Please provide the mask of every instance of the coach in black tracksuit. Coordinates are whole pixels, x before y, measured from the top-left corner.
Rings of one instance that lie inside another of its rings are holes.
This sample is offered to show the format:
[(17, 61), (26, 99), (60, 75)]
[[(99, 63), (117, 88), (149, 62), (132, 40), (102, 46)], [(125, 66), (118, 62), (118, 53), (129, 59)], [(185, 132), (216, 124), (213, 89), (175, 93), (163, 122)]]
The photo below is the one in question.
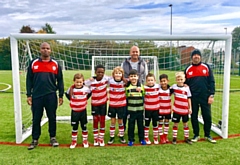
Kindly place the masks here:
[[(58, 104), (62, 105), (63, 101), (64, 87), (62, 70), (60, 66), (57, 61), (56, 61), (50, 57), (51, 51), (50, 45), (45, 42), (41, 44), (40, 49), (41, 56), (31, 61), (28, 68), (26, 82), (27, 96), (27, 100), (28, 104), (32, 106), (32, 118), (33, 116), (32, 123), (32, 142), (28, 148), (30, 150), (35, 148), (38, 144), (38, 140), (41, 134), (41, 127), (40, 125), (43, 114), (43, 110), (45, 109), (49, 122), (49, 130), (48, 128), (50, 139), (50, 144), (55, 147), (59, 145), (56, 139), (56, 112)], [(58, 100), (56, 92), (58, 89), (59, 93), (59, 100)]]
[(200, 50), (196, 49), (191, 53), (192, 64), (185, 69), (186, 81), (185, 83), (190, 87), (191, 92), (192, 96), (191, 98), (192, 108), (191, 121), (193, 129), (194, 136), (192, 140), (193, 142), (197, 142), (199, 139), (199, 127), (198, 118), (199, 106), (201, 107), (202, 115), (204, 123), (204, 133), (205, 139), (212, 143), (216, 143), (216, 142), (210, 135), (211, 126), (212, 122), (211, 111), (211, 104), (212, 104), (214, 100), (215, 86), (215, 82), (213, 74), (211, 69), (208, 64), (201, 62), (201, 54)]

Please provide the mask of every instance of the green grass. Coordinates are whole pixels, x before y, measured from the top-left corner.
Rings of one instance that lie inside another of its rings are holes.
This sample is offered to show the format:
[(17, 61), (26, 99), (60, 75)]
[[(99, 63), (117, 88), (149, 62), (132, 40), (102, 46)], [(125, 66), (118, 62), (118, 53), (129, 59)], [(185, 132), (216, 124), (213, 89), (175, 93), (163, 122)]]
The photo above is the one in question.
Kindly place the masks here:
[(230, 139), (218, 141), (218, 144), (214, 145), (206, 142), (198, 142), (191, 146), (186, 144), (168, 145), (151, 146), (119, 147), (91, 147), (87, 149), (82, 148), (78, 148), (71, 150), (65, 147), (54, 148), (46, 147), (39, 147), (32, 151), (28, 151), (26, 147), (20, 146), (14, 146), (0, 145), (1, 152), (0, 159), (1, 164), (19, 164), (17, 165), (34, 164), (42, 165), (49, 164), (55, 164), (64, 165), (69, 164), (73, 165), (84, 164), (94, 165), (105, 164), (113, 165), (128, 164), (140, 164), (138, 165), (147, 164), (156, 165), (161, 164), (170, 165), (174, 164), (175, 165), (193, 165), (224, 165), (228, 164), (237, 165), (240, 160), (239, 156), (240, 152), (239, 148), (240, 146), (240, 138), (234, 138)]
[[(218, 140), (215, 145), (205, 141), (201, 141), (190, 146), (186, 144), (182, 143), (175, 145), (170, 144), (162, 145), (141, 146), (137, 145), (133, 147), (123, 146), (90, 147), (87, 149), (81, 147), (71, 150), (67, 146), (71, 140), (71, 128), (70, 123), (57, 123), (57, 138), (61, 145), (57, 148), (40, 146), (29, 152), (26, 147), (31, 140), (31, 138), (29, 138), (23, 142), (24, 146), (0, 145), (1, 154), (0, 155), (0, 163), (5, 165), (10, 164), (39, 164), (37, 165), (46, 164), (92, 164), (90, 165), (99, 164), (151, 164), (155, 165), (160, 164), (170, 164), (201, 165), (206, 164), (210, 165), (221, 164), (223, 165), (228, 164), (239, 164), (240, 144), (240, 137), (235, 138), (223, 139)], [(15, 127), (12, 88), (9, 91), (0, 93), (1, 116), (0, 121), (0, 142), (15, 142)], [(230, 97), (229, 122), (229, 135), (239, 134), (240, 126), (238, 121), (240, 117), (239, 109), (240, 102), (239, 98), (240, 92), (239, 91), (231, 92)], [(12, 84), (12, 76), (10, 71), (0, 71), (0, 82), (5, 83)], [(49, 144), (48, 129), (47, 123), (42, 129), (42, 134), (40, 138), (40, 144)], [(231, 88), (236, 89), (240, 89), (239, 77), (235, 76), (231, 76)], [(64, 104), (65, 105), (58, 109), (59, 113), (63, 112), (70, 115), (70, 109), (67, 100), (65, 100)], [(92, 123), (88, 123), (89, 135), (89, 141), (93, 143), (92, 127)], [(105, 142), (107, 142), (109, 135), (109, 120), (106, 124), (106, 131)], [(181, 128), (179, 130), (179, 139), (183, 138), (183, 132)], [(72, 82), (65, 82), (65, 86), (66, 90), (70, 86)], [(74, 72), (63, 75), (71, 78)], [(202, 138), (203, 136), (202, 125), (200, 135)], [(212, 136), (217, 137), (217, 135), (212, 132)], [(81, 138), (79, 135), (79, 143), (81, 143)], [(190, 134), (192, 137), (192, 131), (190, 128)], [(138, 140), (137, 135), (135, 133), (136, 140)]]

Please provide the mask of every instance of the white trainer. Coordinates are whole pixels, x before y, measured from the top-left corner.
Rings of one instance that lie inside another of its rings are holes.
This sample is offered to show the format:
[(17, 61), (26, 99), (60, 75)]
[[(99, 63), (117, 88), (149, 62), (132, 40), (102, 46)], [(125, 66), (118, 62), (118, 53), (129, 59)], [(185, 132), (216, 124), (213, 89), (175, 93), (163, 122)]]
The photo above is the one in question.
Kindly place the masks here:
[(72, 141), (71, 146), (70, 144), (70, 149), (74, 149), (77, 145), (77, 142), (76, 141)]
[(89, 146), (89, 144), (87, 140), (84, 140), (83, 142), (83, 146), (84, 148), (88, 148)]
[(150, 145), (151, 143), (152, 142), (148, 139), (150, 138), (145, 138), (146, 144)]
[(95, 139), (94, 142), (94, 146), (99, 146), (99, 143), (97, 139)]
[(101, 147), (105, 146), (104, 140), (103, 139), (99, 139), (99, 144)]

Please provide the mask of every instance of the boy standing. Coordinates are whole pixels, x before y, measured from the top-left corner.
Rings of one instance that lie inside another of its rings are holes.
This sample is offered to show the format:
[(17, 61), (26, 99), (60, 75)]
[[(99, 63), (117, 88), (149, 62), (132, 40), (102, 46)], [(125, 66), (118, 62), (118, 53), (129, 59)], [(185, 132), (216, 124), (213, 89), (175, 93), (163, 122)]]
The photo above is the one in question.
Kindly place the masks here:
[(158, 123), (159, 104), (159, 84), (156, 84), (156, 82), (154, 74), (151, 73), (148, 73), (147, 77), (146, 75), (146, 85), (144, 86), (145, 92), (144, 100), (145, 116), (145, 126), (144, 128), (145, 140), (147, 144), (151, 144), (151, 142), (149, 138), (149, 128), (151, 120), (152, 120), (153, 130), (153, 136), (154, 144), (158, 144), (158, 126), (157, 121)]
[(113, 144), (114, 142), (115, 133), (116, 117), (117, 116), (118, 123), (119, 127), (119, 132), (120, 142), (122, 143), (126, 143), (126, 142), (124, 138), (124, 129), (123, 120), (124, 108), (126, 108), (126, 103), (125, 86), (124, 88), (125, 82), (124, 84), (123, 78), (124, 72), (122, 68), (118, 66), (113, 69), (112, 76), (109, 81), (109, 106), (108, 115), (111, 119), (110, 132), (110, 139), (108, 142), (108, 144)]
[(65, 93), (67, 98), (70, 100), (70, 106), (72, 110), (71, 113), (72, 136), (72, 141), (70, 147), (72, 149), (76, 147), (77, 143), (78, 129), (79, 123), (80, 123), (82, 130), (82, 135), (83, 139), (82, 141), (84, 148), (88, 148), (89, 147), (88, 140), (87, 120), (87, 113), (86, 109), (87, 103), (87, 99), (90, 97), (91, 93), (90, 89), (88, 87), (84, 86), (84, 78), (82, 74), (78, 73), (76, 74), (75, 74), (73, 79), (74, 85), (68, 89), (69, 90)]
[[(169, 83), (168, 77), (169, 76), (165, 74), (161, 74), (159, 78), (161, 87), (160, 86), (159, 93), (160, 102), (159, 115), (159, 122), (158, 131), (159, 129), (160, 142), (161, 144), (168, 143), (168, 137), (169, 125), (169, 121), (171, 118), (171, 97), (172, 89), (170, 92), (170, 87), (168, 83)], [(164, 129), (163, 127), (164, 124)]]
[(185, 142), (188, 144), (192, 144), (191, 140), (189, 138), (189, 129), (188, 125), (189, 115), (190, 114), (192, 113), (191, 106), (191, 94), (190, 90), (188, 86), (184, 86), (185, 79), (185, 75), (184, 72), (177, 72), (175, 75), (177, 84), (172, 85), (172, 87), (174, 95), (174, 99), (173, 114), (172, 121), (174, 122), (173, 129), (173, 139), (172, 143), (175, 144), (177, 143), (178, 123), (179, 124), (181, 117), (182, 119), (183, 124), (184, 128), (184, 134)]
[(128, 113), (128, 146), (133, 146), (135, 140), (134, 137), (134, 133), (135, 121), (137, 121), (138, 132), (139, 140), (142, 145), (146, 145), (146, 143), (144, 139), (143, 117), (144, 107), (143, 103), (144, 89), (142, 84), (141, 87), (142, 88), (141, 92), (139, 92), (136, 90), (139, 77), (137, 71), (138, 70), (130, 70), (129, 75), (130, 84), (126, 87), (126, 96), (128, 101), (127, 105)]
[[(91, 99), (92, 110), (93, 120), (93, 126), (94, 142), (94, 146), (99, 146), (97, 145), (104, 146), (105, 146), (104, 140), (105, 130), (105, 118), (107, 106), (108, 97), (107, 96), (107, 87), (109, 79), (109, 77), (105, 76), (105, 67), (102, 65), (100, 64), (95, 67), (95, 72), (96, 76), (94, 80), (90, 79), (85, 81), (85, 85), (89, 86), (91, 90), (92, 94)], [(100, 134), (98, 130), (98, 125), (100, 122)]]

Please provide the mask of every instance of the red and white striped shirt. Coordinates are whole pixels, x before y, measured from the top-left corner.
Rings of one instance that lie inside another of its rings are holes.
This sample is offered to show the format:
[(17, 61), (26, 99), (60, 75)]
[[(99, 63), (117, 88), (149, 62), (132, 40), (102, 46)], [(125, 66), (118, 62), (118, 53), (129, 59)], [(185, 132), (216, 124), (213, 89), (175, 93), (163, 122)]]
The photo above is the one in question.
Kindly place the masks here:
[(145, 110), (159, 110), (159, 86), (160, 88), (159, 84), (156, 84), (152, 87), (144, 86), (145, 91), (144, 102), (144, 106)]
[(103, 80), (98, 81), (95, 79), (91, 81), (92, 80), (87, 80), (85, 81), (85, 85), (89, 86), (92, 92), (91, 101), (92, 106), (97, 106), (106, 104), (107, 100), (108, 100), (107, 93), (107, 87), (109, 79), (109, 77), (107, 76), (105, 76), (101, 79)]
[(180, 87), (175, 84), (171, 87), (173, 89), (174, 97), (174, 105), (173, 109), (174, 113), (181, 115), (185, 115), (189, 114), (189, 109), (188, 98), (191, 97), (191, 93), (189, 88), (188, 86), (186, 87), (184, 86)]
[[(79, 89), (80, 88), (73, 88), (73, 94), (71, 98), (70, 99), (70, 106), (73, 111), (82, 111), (86, 109), (87, 103), (87, 95), (91, 92), (89, 88), (85, 86), (83, 86), (83, 87)], [(68, 94), (69, 92), (69, 88), (67, 92)]]
[(161, 115), (167, 115), (171, 114), (171, 95), (169, 87), (167, 90), (162, 90), (164, 89), (160, 88), (159, 91), (160, 104), (159, 113)]
[(123, 81), (118, 82), (113, 79), (115, 78), (110, 78), (108, 85), (109, 83), (109, 106), (112, 107), (122, 107), (126, 106), (126, 97), (124, 83)]

